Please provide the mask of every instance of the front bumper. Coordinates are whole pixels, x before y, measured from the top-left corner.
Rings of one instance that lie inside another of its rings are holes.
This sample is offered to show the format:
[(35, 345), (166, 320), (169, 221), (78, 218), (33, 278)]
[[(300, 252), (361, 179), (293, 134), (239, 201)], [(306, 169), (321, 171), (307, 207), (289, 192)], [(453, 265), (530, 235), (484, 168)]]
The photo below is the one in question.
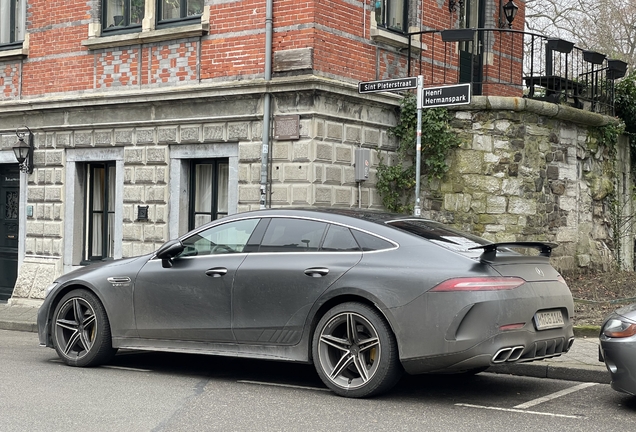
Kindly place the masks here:
[(603, 359), (611, 377), (611, 385), (614, 390), (631, 395), (636, 395), (636, 355), (636, 337), (624, 338), (611, 338), (601, 335), (600, 340)]

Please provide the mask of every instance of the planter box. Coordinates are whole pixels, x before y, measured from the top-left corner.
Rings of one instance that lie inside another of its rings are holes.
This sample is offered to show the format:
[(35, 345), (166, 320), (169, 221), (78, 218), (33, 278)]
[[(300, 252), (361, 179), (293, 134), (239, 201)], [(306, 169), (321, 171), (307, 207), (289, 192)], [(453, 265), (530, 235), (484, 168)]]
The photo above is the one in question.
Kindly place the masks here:
[(606, 57), (606, 55), (598, 52), (590, 51), (585, 50), (584, 52), (583, 50), (583, 59), (587, 62), (594, 64), (602, 64)]
[(616, 79), (624, 77), (626, 73), (627, 67), (627, 63), (623, 61), (614, 59), (608, 59), (608, 71), (607, 75), (609, 79)]
[(454, 29), (452, 30), (442, 30), (441, 33), (442, 41), (445, 42), (470, 41), (474, 40), (475, 29)]
[(562, 39), (552, 38), (548, 38), (547, 41), (547, 48), (551, 50), (556, 51), (563, 53), (569, 53), (573, 50), (574, 43)]

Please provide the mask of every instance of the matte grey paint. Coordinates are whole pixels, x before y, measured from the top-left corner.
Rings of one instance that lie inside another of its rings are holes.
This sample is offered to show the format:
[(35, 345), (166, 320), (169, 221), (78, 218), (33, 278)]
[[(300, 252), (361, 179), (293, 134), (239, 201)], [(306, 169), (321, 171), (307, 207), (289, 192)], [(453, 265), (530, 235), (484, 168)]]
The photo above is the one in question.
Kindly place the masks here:
[[(408, 372), (459, 371), (491, 365), (491, 357), (501, 348), (524, 345), (524, 361), (534, 360), (533, 344), (545, 340), (558, 350), (549, 352), (549, 357), (566, 352), (573, 334), (571, 321), (573, 302), (567, 285), (557, 281), (558, 273), (551, 267), (547, 257), (529, 257), (501, 250), (492, 264), (478, 262), (479, 253), (465, 254), (447, 249), (425, 239), (386, 225), (386, 221), (401, 216), (385, 215), (375, 222), (338, 213), (359, 214), (349, 209), (328, 211), (280, 209), (236, 214), (211, 223), (220, 224), (244, 218), (279, 217), (307, 218), (352, 227), (389, 240), (396, 246), (387, 250), (366, 252), (245, 253), (176, 258), (172, 268), (162, 268), (160, 259), (150, 256), (96, 264), (62, 276), (42, 306), (38, 318), (40, 343), (51, 346), (49, 322), (55, 303), (71, 287), (83, 286), (95, 292), (103, 303), (111, 323), (114, 347), (199, 353), (310, 362), (312, 324), (319, 319), (326, 305), (353, 299), (374, 305), (387, 320), (398, 342), (400, 360)], [(500, 274), (520, 275), (531, 281), (513, 290), (469, 292), (428, 292), (437, 284), (447, 279), (463, 276), (496, 276)], [(536, 331), (532, 319), (537, 310), (561, 309), (566, 325), (559, 329)], [(107, 281), (109, 277), (129, 277), (134, 282), (132, 286), (115, 286)], [(523, 322), (523, 329), (501, 332), (500, 325)], [(210, 269), (224, 274), (213, 276), (206, 274)]]

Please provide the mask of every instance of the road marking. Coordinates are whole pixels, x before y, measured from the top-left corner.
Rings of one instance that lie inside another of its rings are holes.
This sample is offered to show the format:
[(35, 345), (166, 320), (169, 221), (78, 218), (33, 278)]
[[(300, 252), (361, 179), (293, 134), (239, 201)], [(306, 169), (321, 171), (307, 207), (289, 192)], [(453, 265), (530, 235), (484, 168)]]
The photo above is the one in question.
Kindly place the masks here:
[(150, 370), (138, 368), (127, 367), (110, 365), (102, 365), (101, 368), (115, 369), (120, 370), (132, 371), (139, 372), (152, 372), (152, 370)]
[(524, 409), (546, 402), (560, 397), (583, 389), (592, 386), (596, 385), (596, 383), (584, 383), (579, 385), (556, 392), (550, 395), (535, 399), (531, 401), (513, 407), (519, 409)]
[(510, 408), (504, 408), (483, 406), (468, 404), (463, 404), (459, 403), (455, 406), (461, 406), (473, 408), (502, 411), (509, 412), (521, 413), (548, 416), (552, 417), (569, 418), (575, 419), (584, 418), (583, 416), (571, 415), (557, 414), (553, 413), (539, 412), (518, 409)]
[(244, 380), (239, 380), (238, 383), (252, 384), (259, 385), (270, 386), (290, 388), (306, 390), (325, 391), (329, 392), (331, 390), (324, 388), (318, 388), (314, 387), (302, 386), (286, 384), (275, 383)]

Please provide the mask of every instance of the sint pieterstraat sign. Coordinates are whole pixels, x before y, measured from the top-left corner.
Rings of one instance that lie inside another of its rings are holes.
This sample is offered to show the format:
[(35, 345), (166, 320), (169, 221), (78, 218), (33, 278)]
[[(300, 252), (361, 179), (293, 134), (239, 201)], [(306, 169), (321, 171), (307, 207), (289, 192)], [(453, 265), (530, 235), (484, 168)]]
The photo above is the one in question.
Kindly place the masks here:
[(362, 82), (358, 82), (358, 87), (359, 93), (367, 93), (389, 91), (396, 91), (417, 88), (417, 77), (408, 77), (406, 78), (392, 79), (376, 81)]

